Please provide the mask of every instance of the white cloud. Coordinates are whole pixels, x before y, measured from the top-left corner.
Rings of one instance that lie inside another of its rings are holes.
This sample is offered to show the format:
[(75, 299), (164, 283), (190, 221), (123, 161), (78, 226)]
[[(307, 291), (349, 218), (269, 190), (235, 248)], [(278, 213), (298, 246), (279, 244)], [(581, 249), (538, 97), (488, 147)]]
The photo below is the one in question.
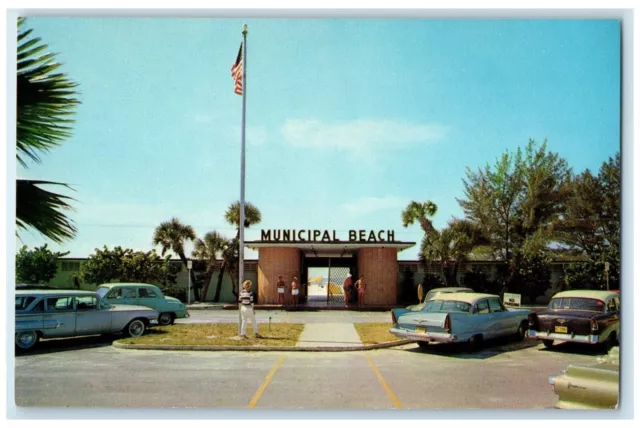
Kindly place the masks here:
[(246, 136), (246, 140), (247, 144), (254, 146), (260, 146), (264, 144), (267, 140), (267, 132), (264, 128), (260, 127), (248, 127), (246, 131), (247, 135)]
[(382, 197), (362, 197), (348, 203), (342, 204), (341, 207), (347, 214), (354, 216), (365, 215), (380, 211), (391, 210), (395, 210), (399, 212), (403, 209), (407, 202), (406, 199), (393, 196), (386, 196)]
[(297, 147), (324, 149), (334, 149), (352, 152), (358, 154), (369, 154), (374, 151), (389, 150), (412, 144), (424, 144), (442, 139), (449, 129), (439, 124), (415, 124), (403, 121), (362, 119), (346, 122), (327, 123), (317, 120), (287, 119), (282, 127), (281, 131), (286, 142)]

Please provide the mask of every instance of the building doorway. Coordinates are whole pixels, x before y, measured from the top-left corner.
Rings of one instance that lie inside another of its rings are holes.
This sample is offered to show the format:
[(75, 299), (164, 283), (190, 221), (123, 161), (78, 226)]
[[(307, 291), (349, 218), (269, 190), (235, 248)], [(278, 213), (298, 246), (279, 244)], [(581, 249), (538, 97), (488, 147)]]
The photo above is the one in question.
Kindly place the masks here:
[(342, 285), (348, 274), (350, 274), (357, 279), (357, 258), (354, 254), (347, 257), (312, 257), (307, 256), (303, 258), (302, 281), (305, 286), (305, 294), (307, 306), (318, 306), (322, 307), (333, 306), (344, 306), (344, 293)]

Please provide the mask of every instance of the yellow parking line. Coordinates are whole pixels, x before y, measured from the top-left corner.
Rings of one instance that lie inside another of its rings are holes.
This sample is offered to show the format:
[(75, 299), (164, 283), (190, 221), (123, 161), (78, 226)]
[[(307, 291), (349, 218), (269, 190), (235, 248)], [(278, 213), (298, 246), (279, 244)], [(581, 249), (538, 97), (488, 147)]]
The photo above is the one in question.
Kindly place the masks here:
[(402, 405), (385, 380), (373, 362), (371, 358), (366, 354), (365, 357), (369, 363), (376, 376), (382, 385), (382, 386), (396, 408), (402, 408)]
[(271, 380), (281, 365), (282, 365), (286, 358), (285, 356), (281, 356), (275, 365), (268, 374), (265, 379), (263, 383), (254, 395), (249, 404), (247, 408), (251, 408), (255, 407), (264, 392), (269, 384)]

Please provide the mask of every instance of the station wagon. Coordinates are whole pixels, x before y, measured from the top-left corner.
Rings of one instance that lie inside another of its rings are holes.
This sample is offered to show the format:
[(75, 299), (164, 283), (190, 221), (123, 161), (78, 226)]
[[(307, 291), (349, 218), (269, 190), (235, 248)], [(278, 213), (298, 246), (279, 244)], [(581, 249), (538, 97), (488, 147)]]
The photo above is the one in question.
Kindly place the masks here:
[(15, 346), (23, 351), (32, 348), (42, 338), (55, 338), (101, 334), (122, 333), (132, 337), (143, 335), (151, 320), (157, 319), (158, 312), (147, 307), (118, 305), (112, 305), (103, 301), (97, 293), (88, 291), (19, 290), (15, 297)]

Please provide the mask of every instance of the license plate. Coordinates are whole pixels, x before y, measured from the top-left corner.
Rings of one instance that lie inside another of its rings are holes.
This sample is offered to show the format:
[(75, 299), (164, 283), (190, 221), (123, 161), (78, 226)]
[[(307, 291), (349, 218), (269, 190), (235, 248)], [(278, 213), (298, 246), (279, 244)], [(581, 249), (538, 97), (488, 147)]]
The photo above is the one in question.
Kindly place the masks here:
[(415, 332), (418, 333), (426, 333), (426, 328), (424, 327), (416, 327)]
[(567, 333), (568, 331), (568, 327), (566, 326), (555, 326), (555, 332), (558, 333)]

